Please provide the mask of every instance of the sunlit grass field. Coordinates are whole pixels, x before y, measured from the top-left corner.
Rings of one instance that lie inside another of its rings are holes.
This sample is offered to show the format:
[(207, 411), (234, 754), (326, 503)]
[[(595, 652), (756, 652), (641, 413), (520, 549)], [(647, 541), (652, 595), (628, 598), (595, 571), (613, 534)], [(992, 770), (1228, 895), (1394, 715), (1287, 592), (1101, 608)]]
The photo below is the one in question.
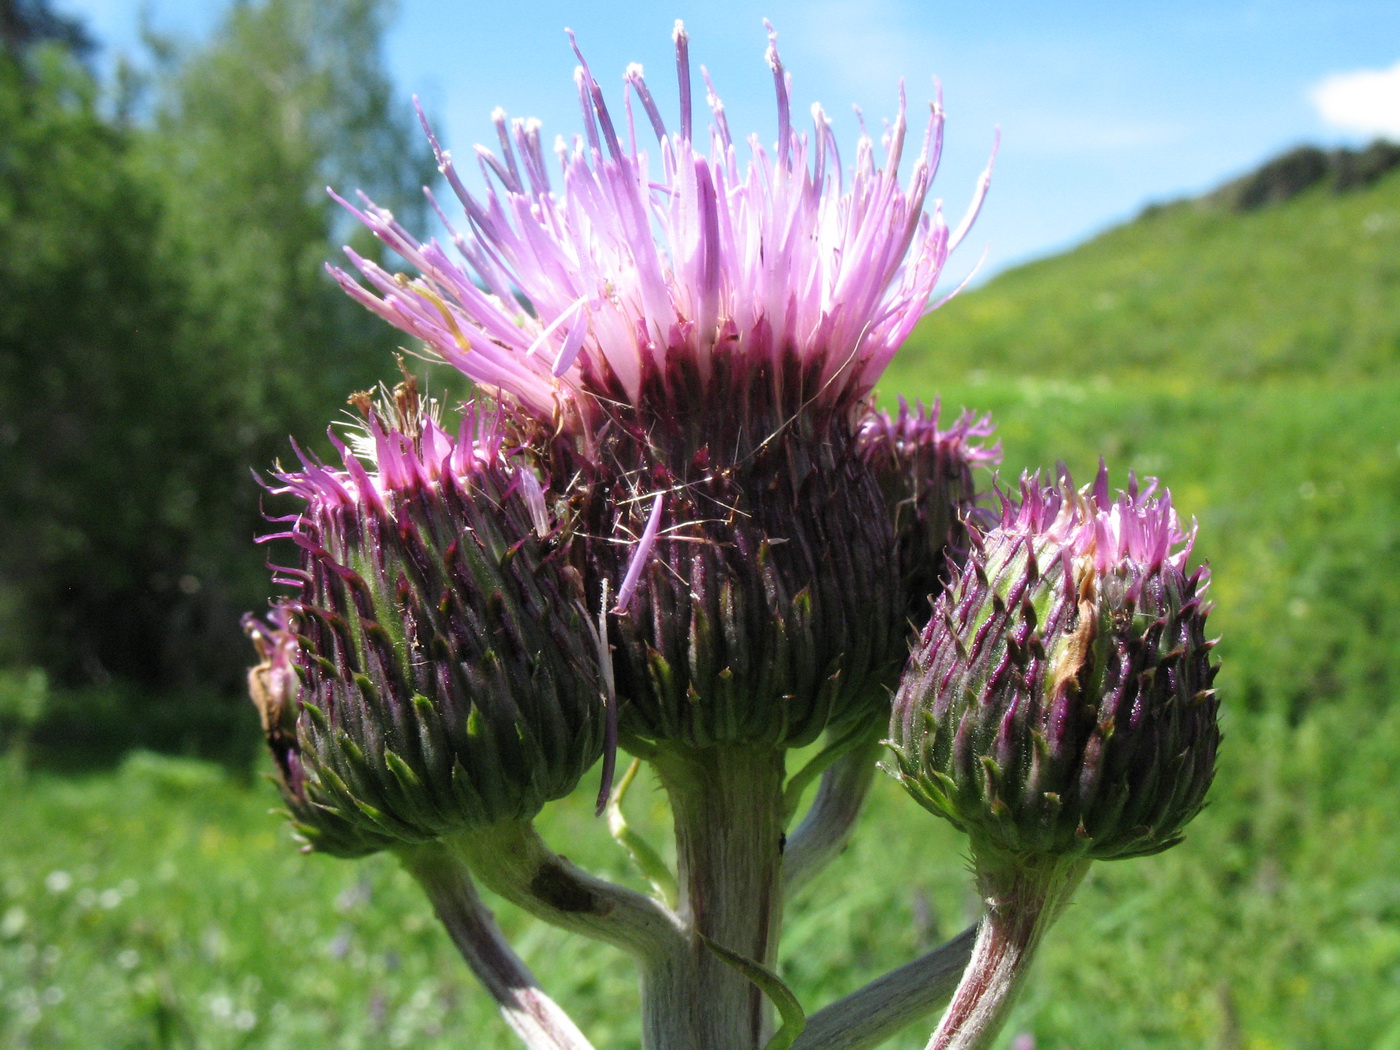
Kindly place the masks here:
[[(1097, 865), (1047, 943), (1001, 1044), (1030, 1035), (1037, 1050), (1351, 1050), (1400, 1049), (1400, 562), (1400, 179), (1337, 202), (1316, 191), (1276, 211), (1231, 219), (1183, 204), (1108, 235), (1065, 258), (1013, 273), (945, 308), (896, 361), (883, 390), (993, 413), (1004, 448), (1003, 479), (1062, 461), (1086, 482), (1103, 454), (1118, 485), (1130, 470), (1164, 479), (1184, 516), (1199, 520), (1198, 556), (1211, 561), (1226, 737), (1211, 803), (1180, 846), (1157, 857)], [(298, 854), (260, 778), (206, 763), (134, 752), (118, 768), (70, 776), (24, 771), (12, 755), (0, 779), (0, 1046), (52, 1050), (134, 1048), (506, 1048), (514, 1045), (407, 876), (386, 856), (354, 863)], [(977, 914), (959, 837), (882, 780), (851, 848), (789, 905), (782, 973), (810, 1011), (957, 932)], [(631, 965), (622, 955), (501, 910), (501, 921), (548, 988), (602, 1050), (636, 1048), (638, 1004)], [(591, 811), (592, 777), (575, 797), (548, 810), (541, 827), (555, 847), (588, 868), (642, 887)], [(665, 841), (660, 795), (644, 782), (626, 800), (630, 818)], [(927, 1025), (891, 1041), (900, 1050), (923, 1047)]]
[[(1190, 829), (1186, 844), (1157, 857), (1098, 865), (1051, 937), (1004, 1039), (1030, 1032), (1039, 1048), (1400, 1048), (1400, 838), (1397, 833), (1400, 707), (1394, 704), (1400, 580), (1400, 383), (1358, 389), (1324, 383), (1180, 390), (987, 378), (944, 393), (945, 403), (994, 410), (1005, 447), (1005, 474), (1061, 459), (1086, 480), (1102, 449), (1120, 483), (1130, 468), (1167, 478), (1183, 511), (1200, 519), (1199, 553), (1212, 561), (1227, 735), (1212, 803)], [(276, 816), (273, 787), (207, 763), (135, 753), (116, 770), (69, 777), (8, 771), (0, 836), (0, 1045), (22, 1048), (511, 1047), (511, 1038), (439, 930), (416, 888), (388, 857), (353, 863), (299, 854)], [(882, 782), (852, 848), (790, 905), (783, 973), (811, 1010), (958, 931), (975, 913), (960, 842), (950, 830)], [(502, 907), (502, 920), (529, 961), (599, 1047), (636, 1047), (636, 995), (630, 963), (618, 953), (545, 928)], [(548, 811), (542, 826), (558, 849), (597, 871), (639, 884), (589, 807), (589, 782), (578, 796)], [(644, 785), (627, 799), (629, 816), (664, 839), (659, 795)], [(915, 1028), (890, 1045), (918, 1049), (929, 1032)]]

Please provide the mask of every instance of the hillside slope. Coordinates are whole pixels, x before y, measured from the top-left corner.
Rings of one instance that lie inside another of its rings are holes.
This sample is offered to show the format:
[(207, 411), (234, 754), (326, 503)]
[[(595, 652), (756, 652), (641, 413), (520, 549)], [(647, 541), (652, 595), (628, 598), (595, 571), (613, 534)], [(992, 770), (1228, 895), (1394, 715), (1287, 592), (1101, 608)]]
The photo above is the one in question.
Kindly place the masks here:
[(1160, 388), (1183, 389), (1207, 380), (1252, 382), (1305, 377), (1342, 381), (1400, 374), (1400, 169), (1392, 167), (1367, 185), (1316, 177), (1290, 197), (1286, 189), (1260, 204), (1260, 182), (1298, 156), (1327, 157), (1316, 150), (1298, 150), (1205, 197), (1159, 206), (1067, 253), (1013, 269), (950, 302), (922, 323), (896, 360), (884, 387), (890, 391), (921, 386), (934, 374), (955, 385), (983, 373), (1083, 380), (1093, 376), (1147, 381)]
[[(1195, 555), (1212, 565), (1210, 630), (1221, 635), (1219, 686), (1226, 736), (1210, 805), (1179, 848), (1139, 863), (1099, 865), (1071, 915), (1054, 930), (1011, 1026), (1043, 1046), (1303, 1050), (1317, 1046), (1400, 1048), (1400, 900), (1389, 872), (1400, 870), (1400, 841), (1377, 805), (1394, 807), (1400, 756), (1400, 471), (1400, 171), (1393, 167), (1355, 179), (1361, 158), (1303, 148), (1199, 199), (1160, 206), (1072, 251), (1003, 274), (927, 317), (887, 373), (880, 392), (991, 412), (1004, 448), (1003, 480), (1064, 461), (1082, 483), (1104, 456), (1118, 485), (1132, 472), (1161, 477), (1183, 515), (1199, 522)], [(1082, 1007), (1091, 997), (1099, 1009), (1091, 1022)]]

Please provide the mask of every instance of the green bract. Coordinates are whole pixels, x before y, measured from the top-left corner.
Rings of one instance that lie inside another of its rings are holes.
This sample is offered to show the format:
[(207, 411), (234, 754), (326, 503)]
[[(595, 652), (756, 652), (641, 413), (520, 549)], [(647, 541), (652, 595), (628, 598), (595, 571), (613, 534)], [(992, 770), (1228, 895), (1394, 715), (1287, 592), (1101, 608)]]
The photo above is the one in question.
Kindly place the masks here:
[(621, 732), (626, 741), (674, 742), (697, 748), (734, 743), (796, 748), (814, 740), (824, 731), (871, 719), (888, 707), (888, 688), (902, 660), (903, 606), (891, 520), (874, 472), (861, 456), (852, 413), (815, 407), (816, 381), (793, 355), (784, 360), (786, 402), (774, 406), (769, 390), (721, 367), (706, 382), (692, 363), (677, 355), (665, 373), (647, 376), (642, 393), (690, 387), (696, 392), (690, 413), (616, 408), (608, 439), (591, 450), (595, 463), (578, 467), (595, 478), (589, 502), (589, 578), (619, 581), (634, 551), (612, 537), (645, 534), (659, 492), (653, 545), (611, 622)]

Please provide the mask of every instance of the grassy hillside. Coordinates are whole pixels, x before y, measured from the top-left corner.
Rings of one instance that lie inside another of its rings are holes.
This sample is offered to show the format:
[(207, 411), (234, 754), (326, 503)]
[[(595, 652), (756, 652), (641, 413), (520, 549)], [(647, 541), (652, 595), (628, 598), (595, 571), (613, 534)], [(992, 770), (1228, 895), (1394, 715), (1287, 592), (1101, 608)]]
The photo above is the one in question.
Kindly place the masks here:
[(1098, 376), (1180, 394), (1223, 382), (1294, 381), (1304, 378), (1359, 382), (1400, 371), (1400, 169), (1371, 185), (1340, 194), (1320, 183), (1281, 204), (1240, 212), (1216, 196), (1160, 206), (1067, 254), (1022, 266), (947, 304), (917, 330), (891, 370), (885, 388), (910, 391), (966, 381), (982, 373), (1082, 380)]
[[(1213, 799), (1180, 850), (1140, 862), (1106, 866), (1077, 913), (1056, 931), (1019, 1021), (1042, 1048), (1207, 1046), (1229, 1050), (1343, 1046), (1400, 1047), (1400, 910), (1394, 818), (1381, 816), (1400, 790), (1400, 587), (1400, 170), (1342, 193), (1325, 177), (1299, 193), (1257, 194), (1247, 209), (1239, 203), (1270, 174), (1268, 167), (1206, 198), (1165, 205), (1066, 254), (1010, 271), (927, 318), (888, 373), (882, 391), (993, 412), (1005, 450), (1004, 475), (1063, 461), (1084, 481), (1102, 454), (1120, 483), (1129, 470), (1160, 477), (1200, 527), (1196, 554), (1211, 561), (1226, 737)], [(1085, 1027), (1084, 1008), (1091, 999), (1100, 1013)]]
[[(1063, 461), (1085, 481), (1102, 453), (1120, 483), (1129, 469), (1160, 476), (1200, 528), (1198, 553), (1212, 562), (1226, 739), (1211, 803), (1180, 846), (1154, 858), (1097, 865), (1047, 944), (1001, 1045), (1031, 1035), (1037, 1050), (1302, 1050), (1315, 1047), (1400, 1049), (1400, 838), (1395, 834), (1400, 738), (1400, 232), (1400, 176), (1338, 196), (1322, 183), (1279, 204), (1241, 213), (1218, 201), (1168, 205), (1071, 253), (1008, 273), (930, 317), (891, 371), (884, 391), (993, 412), (1005, 448), (1004, 474)], [(274, 791), (206, 765), (136, 754), (118, 771), (81, 778), (0, 774), (8, 814), (0, 826), (0, 1046), (54, 1048), (501, 1047), (513, 1046), (407, 878), (383, 857), (356, 864), (298, 855), (273, 816)], [(816, 1007), (955, 931), (976, 911), (958, 837), (883, 781), (850, 851), (791, 903), (783, 972), (805, 1005)], [(636, 1005), (630, 966), (615, 953), (536, 925), (505, 909), (502, 919), (520, 949), (602, 1049), (636, 1047)], [(590, 777), (577, 797), (549, 810), (542, 830), (576, 860), (610, 877), (628, 878), (622, 858), (589, 812)], [(637, 825), (664, 826), (658, 793), (638, 790), (627, 804)], [(919, 1050), (927, 1026), (891, 1041), (896, 1050)]]

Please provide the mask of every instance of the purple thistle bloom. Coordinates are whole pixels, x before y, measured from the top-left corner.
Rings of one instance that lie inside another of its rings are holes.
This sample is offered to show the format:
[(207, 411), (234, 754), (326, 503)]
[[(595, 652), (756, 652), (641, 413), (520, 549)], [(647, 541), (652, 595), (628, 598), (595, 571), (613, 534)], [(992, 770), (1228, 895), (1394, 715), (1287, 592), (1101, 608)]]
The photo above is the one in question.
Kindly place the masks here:
[[(333, 467), (302, 456), (301, 469), (279, 473), (273, 492), (296, 496), (303, 506), (280, 535), (301, 548), (300, 566), (280, 571), (295, 595), (274, 608), (274, 628), (252, 628), (264, 660), (250, 681), (255, 699), (275, 692), (277, 703), (259, 702), (283, 779), (283, 789), (304, 836), (316, 847), (344, 854), (367, 848), (533, 817), (543, 803), (568, 793), (608, 746), (610, 724), (599, 665), (604, 656), (582, 604), (583, 588), (532, 462), (509, 441), (505, 414), (468, 407), (455, 438), (443, 428), (410, 381), (397, 387), (393, 404), (374, 407), (366, 394), (356, 400), (368, 419), (354, 451), (333, 437), (341, 462)], [(290, 693), (287, 665), (295, 671), (299, 688)]]
[(916, 799), (972, 835), (974, 851), (1106, 859), (1154, 853), (1179, 841), (1182, 827), (1200, 810), (1212, 779), (1219, 736), (1211, 642), (1205, 637), (1207, 568), (1187, 569), (1194, 529), (1183, 531), (1167, 493), (1157, 494), (1154, 482), (1112, 496), (1103, 467), (1093, 485), (1075, 492), (1067, 476), (1053, 486), (1023, 477), (1019, 501), (1004, 497), (999, 522), (988, 531), (973, 530), (969, 561), (938, 601), (901, 681), (890, 726), (899, 779)]
[(930, 410), (918, 403), (913, 411), (902, 397), (898, 416), (873, 411), (860, 426), (859, 439), (865, 459), (874, 469), (892, 515), (901, 571), (907, 596), (907, 614), (917, 630), (927, 621), (930, 601), (942, 591), (951, 565), (960, 564), (968, 549), (968, 521), (975, 516), (983, 526), (987, 512), (978, 510), (974, 470), (994, 467), (1001, 459), (1000, 444), (988, 446), (981, 443), (995, 431), (989, 416), (977, 417), (966, 411), (946, 429), (939, 428), (940, 404), (936, 401)]
[[(1026, 537), (1057, 546), (1064, 558), (1089, 561), (1100, 576), (1115, 571), (1127, 562), (1137, 565), (1143, 573), (1152, 574), (1165, 564), (1182, 573), (1185, 569), (1195, 538), (1195, 527), (1183, 531), (1167, 491), (1157, 495), (1157, 479), (1149, 479), (1141, 489), (1136, 478), (1130, 476), (1128, 489), (1115, 497), (1108, 488), (1106, 465), (1101, 464), (1093, 486), (1076, 493), (1066, 475), (1058, 485), (1041, 485), (1038, 477), (1022, 479), (1019, 502), (1002, 496), (1001, 518), (996, 527), (1002, 535)], [(1201, 569), (1203, 587), (1209, 572)]]
[[(943, 110), (934, 103), (908, 181), (901, 185), (898, 169), (906, 151), (905, 101), (884, 137), (883, 167), (869, 138), (862, 134), (848, 183), (828, 120), (817, 106), (810, 138), (792, 128), (788, 82), (771, 31), (768, 53), (779, 100), (778, 144), (771, 154), (750, 138), (751, 160), (743, 165), (712, 87), (707, 96), (713, 120), (706, 142), (693, 139), (687, 36), (678, 22), (675, 36), (682, 102), (679, 131), (668, 132), (638, 66), (628, 68), (625, 121), (620, 130), (581, 54), (577, 79), (587, 135), (554, 147), (562, 193), (554, 192), (538, 123), (495, 116), (502, 155), (477, 147), (488, 189), (481, 200), (465, 188), (450, 154), (433, 141), (440, 167), (465, 209), (469, 227), (450, 235), (464, 263), (456, 262), (436, 240), (421, 245), (372, 202), (347, 207), (385, 243), (419, 270), (416, 279), (393, 274), (349, 251), (369, 288), (337, 268), (331, 271), (353, 297), (412, 335), (487, 390), (511, 397), (538, 418), (592, 423), (606, 403), (692, 411), (670, 378), (681, 363), (705, 389), (718, 377), (747, 388), (749, 376), (766, 376), (768, 397), (792, 411), (806, 404), (853, 407), (861, 403), (926, 308), (945, 259), (977, 214), (987, 177), (959, 230), (951, 234), (938, 208), (922, 210), (942, 144)], [(634, 99), (657, 143), (653, 153), (639, 145)], [(790, 366), (795, 363), (804, 382), (794, 387)]]
[[(591, 609), (607, 601), (622, 733), (630, 740), (804, 744), (826, 728), (885, 714), (887, 686), (902, 659), (905, 595), (888, 506), (857, 434), (875, 382), (927, 306), (943, 264), (977, 214), (987, 177), (957, 232), (924, 203), (942, 146), (942, 106), (932, 103), (911, 173), (901, 181), (908, 129), (904, 101), (884, 137), (882, 162), (870, 137), (861, 135), (852, 170), (845, 173), (828, 120), (817, 107), (810, 136), (793, 130), (788, 83), (771, 31), (768, 53), (778, 100), (778, 144), (768, 151), (752, 140), (745, 164), (707, 77), (711, 126), (697, 143), (691, 108), (688, 39), (678, 23), (675, 38), (681, 101), (679, 129), (668, 131), (638, 66), (627, 70), (624, 120), (616, 120), (581, 54), (577, 80), (585, 133), (547, 158), (537, 123), (495, 117), (501, 151), (477, 150), (487, 188), (481, 198), (467, 191), (450, 156), (429, 133), (443, 173), (466, 212), (467, 226), (450, 232), (456, 256), (436, 240), (421, 244), (373, 202), (346, 206), (418, 273), (396, 275), (349, 251), (365, 283), (336, 268), (331, 271), (350, 295), (426, 345), (508, 409), (545, 425), (534, 449), (555, 481), (549, 496), (575, 516), (574, 560)], [(344, 481), (308, 466), (289, 486), (331, 508), (343, 502), (338, 486), (372, 507), (377, 481), (359, 477), (347, 459)], [(390, 446), (380, 476), (420, 469)]]

